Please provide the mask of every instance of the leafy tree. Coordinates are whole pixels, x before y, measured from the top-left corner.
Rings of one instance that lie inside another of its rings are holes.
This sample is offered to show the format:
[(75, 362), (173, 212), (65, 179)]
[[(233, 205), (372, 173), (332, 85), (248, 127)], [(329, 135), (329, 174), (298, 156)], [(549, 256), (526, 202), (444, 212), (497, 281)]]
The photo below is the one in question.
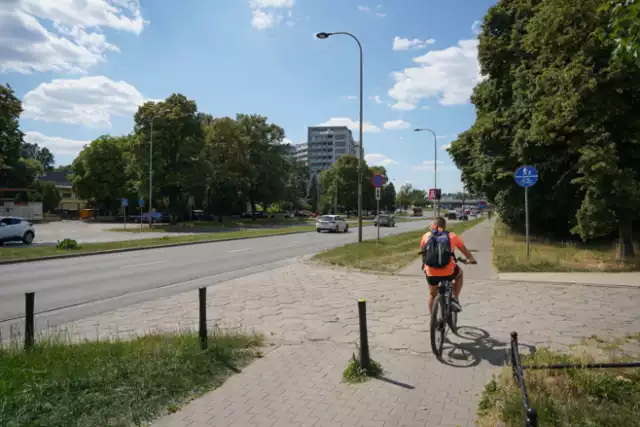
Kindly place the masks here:
[(383, 186), (381, 195), (381, 199), (380, 204), (381, 208), (391, 212), (395, 211), (396, 205), (396, 193), (394, 184), (391, 182), (389, 182)]
[(23, 139), (24, 134), (19, 130), (19, 118), (22, 111), (22, 105), (20, 100), (16, 97), (12, 88), (8, 85), (0, 85), (0, 182), (3, 186), (12, 187), (26, 187), (31, 181), (25, 181), (24, 167), (21, 163), (20, 149)]
[(628, 61), (634, 62), (640, 67), (640, 1), (636, 0), (608, 0), (601, 6), (600, 11), (605, 20), (609, 23), (601, 32), (601, 36), (607, 37), (616, 42), (617, 46), (614, 52), (615, 57)]
[[(333, 206), (333, 200), (337, 193), (338, 203), (339, 207), (346, 211), (353, 211), (357, 210), (358, 204), (358, 158), (354, 156), (341, 156), (336, 161), (331, 168), (321, 173), (320, 178), (321, 188), (324, 190), (326, 205)], [(365, 161), (363, 161), (363, 180), (362, 184), (363, 190), (363, 209), (374, 207), (376, 205), (370, 205), (371, 201), (371, 196), (370, 194), (372, 186), (370, 181), (372, 174)]]
[(632, 255), (631, 226), (640, 206), (639, 187), (640, 160), (637, 145), (640, 141), (640, 121), (637, 117), (640, 69), (628, 61), (611, 60), (617, 45), (614, 40), (595, 36), (609, 23), (598, 12), (604, 0), (550, 0), (543, 2), (531, 0), (502, 0), (485, 15), (478, 55), (486, 79), (475, 88), (472, 100), (476, 107), (477, 117), (474, 125), (453, 143), (450, 153), (462, 172), (462, 179), (472, 192), (484, 194), (495, 204), (505, 222), (513, 228), (522, 228), (524, 221), (523, 190), (513, 183), (513, 172), (520, 164), (534, 164), (539, 170), (541, 181), (529, 190), (530, 205), (537, 214), (530, 216), (533, 231), (565, 235), (570, 230), (586, 240), (617, 231), (621, 241), (621, 256)]
[(88, 201), (92, 206), (112, 212), (117, 211), (120, 205), (120, 199), (124, 197), (135, 200), (135, 194), (131, 194), (129, 177), (126, 172), (127, 168), (126, 153), (131, 143), (131, 137), (127, 136), (121, 137), (115, 137), (104, 135), (93, 141), (82, 150), (72, 165), (73, 173), (70, 177), (74, 190), (79, 197)]
[(410, 196), (413, 190), (413, 188), (411, 184), (408, 183), (401, 186), (396, 198), (397, 203), (401, 208), (406, 210), (413, 203)]
[[(180, 94), (173, 94), (164, 101), (156, 103), (148, 102), (140, 107), (134, 117), (134, 133), (138, 143), (134, 145), (131, 159), (134, 168), (140, 171), (148, 171), (151, 139), (151, 124), (153, 119), (153, 198), (156, 205), (165, 199), (172, 216), (172, 220), (187, 213), (187, 197), (204, 193), (203, 166), (200, 160), (204, 142), (204, 132), (195, 102)], [(148, 194), (149, 181), (140, 176), (134, 185), (143, 194)]]
[(46, 212), (52, 212), (59, 207), (62, 197), (54, 182), (44, 182), (37, 180), (35, 180), (31, 188), (34, 192), (30, 196), (30, 200), (43, 202), (43, 210)]

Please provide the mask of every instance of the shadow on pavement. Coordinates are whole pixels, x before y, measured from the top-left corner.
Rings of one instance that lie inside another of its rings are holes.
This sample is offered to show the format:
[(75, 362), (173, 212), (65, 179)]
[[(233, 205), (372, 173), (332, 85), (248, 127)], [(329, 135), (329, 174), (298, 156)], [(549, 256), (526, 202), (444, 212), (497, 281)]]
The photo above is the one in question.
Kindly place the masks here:
[[(508, 341), (503, 342), (492, 338), (486, 330), (472, 326), (460, 326), (456, 335), (462, 341), (458, 342), (452, 342), (449, 338), (449, 334), (445, 339), (442, 362), (449, 366), (463, 368), (470, 368), (478, 365), (484, 360), (497, 367), (502, 367), (508, 362), (509, 358), (508, 352), (510, 345)], [(528, 348), (532, 353), (535, 352), (535, 347), (526, 344), (520, 343), (520, 346)]]
[(377, 376), (376, 379), (386, 383), (398, 386), (402, 388), (411, 390), (415, 389), (415, 387), (411, 385), (397, 381), (388, 378), (383, 376)]

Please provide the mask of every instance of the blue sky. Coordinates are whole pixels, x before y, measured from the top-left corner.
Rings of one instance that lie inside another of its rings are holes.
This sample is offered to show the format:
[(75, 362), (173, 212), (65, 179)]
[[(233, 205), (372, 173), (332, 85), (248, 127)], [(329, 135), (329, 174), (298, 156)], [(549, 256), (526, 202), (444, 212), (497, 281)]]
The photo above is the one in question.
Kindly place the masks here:
[(479, 0), (376, 0), (185, 0), (10, 0), (0, 13), (0, 81), (9, 82), (25, 105), (21, 125), (29, 140), (51, 148), (60, 164), (70, 163), (83, 144), (102, 134), (126, 134), (132, 129), (132, 114), (140, 103), (179, 92), (196, 101), (200, 110), (217, 116), (232, 115), (238, 112), (262, 114), (285, 129), (288, 139), (297, 144), (306, 140), (306, 126), (326, 123), (351, 125), (357, 138), (358, 102), (358, 54), (356, 42), (342, 35), (319, 41), (313, 35), (320, 31), (348, 31), (359, 37), (364, 47), (365, 149), (369, 163), (385, 165), (396, 186), (408, 182), (423, 189), (433, 186), (433, 137), (428, 133), (413, 133), (415, 127), (432, 128), (439, 137), (438, 157), (439, 183), (444, 192), (461, 190), (459, 174), (443, 147), (474, 122), (475, 113), (468, 96), (480, 78), (476, 55), (476, 24), (495, 1)]

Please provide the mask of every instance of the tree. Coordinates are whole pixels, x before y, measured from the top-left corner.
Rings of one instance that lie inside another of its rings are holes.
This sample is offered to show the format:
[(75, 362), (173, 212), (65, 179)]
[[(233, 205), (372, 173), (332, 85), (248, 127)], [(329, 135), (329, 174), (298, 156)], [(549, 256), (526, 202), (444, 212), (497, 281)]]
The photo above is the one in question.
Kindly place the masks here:
[[(173, 94), (164, 101), (156, 103), (148, 102), (140, 106), (134, 117), (134, 133), (138, 143), (134, 145), (131, 159), (134, 169), (148, 172), (151, 140), (151, 123), (153, 119), (153, 197), (155, 206), (165, 200), (173, 221), (182, 215), (186, 214), (188, 197), (204, 193), (203, 166), (200, 161), (204, 142), (204, 133), (202, 125), (202, 116), (199, 116), (196, 103), (180, 94)], [(141, 194), (149, 194), (149, 181), (139, 175), (134, 184)]]
[(128, 166), (125, 154), (131, 145), (132, 136), (118, 137), (104, 135), (91, 142), (88, 146), (84, 147), (72, 165), (73, 173), (70, 177), (74, 190), (79, 197), (88, 201), (92, 206), (112, 212), (117, 211), (120, 205), (120, 198), (126, 198), (135, 199), (136, 194), (130, 189), (130, 179), (127, 174)]
[(531, 218), (532, 230), (564, 236), (571, 231), (586, 240), (617, 232), (621, 240), (621, 256), (631, 256), (631, 225), (640, 207), (639, 183), (640, 175), (640, 122), (636, 112), (639, 106), (640, 68), (629, 62), (611, 59), (617, 43), (610, 38), (595, 37), (609, 22), (597, 13), (603, 0), (562, 1), (502, 0), (485, 15), (478, 54), (485, 80), (474, 89), (472, 99), (478, 115), (473, 126), (452, 143), (450, 153), (461, 171), (463, 182), (475, 193), (485, 194), (497, 207), (503, 220), (512, 228), (521, 228), (524, 222), (523, 193), (513, 182), (513, 172), (520, 164), (535, 164), (541, 179), (529, 192), (529, 205), (539, 208)]
[(633, 62), (640, 67), (640, 1), (636, 0), (608, 0), (601, 6), (600, 11), (608, 25), (599, 33), (603, 37), (609, 38), (615, 42), (617, 46), (613, 53), (615, 58)]
[(16, 97), (12, 88), (8, 85), (0, 85), (0, 182), (3, 186), (12, 187), (26, 187), (31, 181), (25, 182), (24, 168), (21, 164), (20, 148), (23, 141), (24, 134), (19, 130), (19, 118), (22, 111), (22, 105), (20, 100)]
[(396, 198), (397, 203), (401, 208), (406, 210), (412, 203), (410, 195), (413, 189), (412, 185), (408, 183), (401, 186)]
[[(357, 157), (344, 155), (338, 158), (331, 168), (321, 173), (320, 178), (321, 187), (325, 195), (325, 205), (329, 206), (333, 206), (334, 197), (337, 197), (339, 207), (346, 211), (353, 211), (357, 210), (358, 204), (358, 165), (359, 161)], [(367, 164), (363, 160), (363, 180), (362, 184), (363, 192), (363, 201), (371, 204), (371, 196), (372, 186), (370, 181), (372, 174)], [(363, 202), (363, 210), (368, 207)]]
[(56, 188), (55, 183), (49, 182), (44, 182), (37, 180), (35, 180), (31, 187), (34, 192), (30, 196), (30, 200), (43, 202), (43, 210), (46, 212), (52, 212), (59, 207), (62, 198), (58, 189)]
[(391, 212), (395, 211), (396, 205), (396, 193), (394, 184), (391, 182), (389, 182), (383, 186), (381, 195), (381, 199), (380, 204), (381, 208)]
[(55, 162), (55, 158), (48, 148), (44, 147), (40, 147), (35, 143), (29, 143), (25, 142), (21, 144), (20, 152), (22, 157), (26, 159), (32, 159), (38, 161), (42, 166), (44, 171), (52, 170)]

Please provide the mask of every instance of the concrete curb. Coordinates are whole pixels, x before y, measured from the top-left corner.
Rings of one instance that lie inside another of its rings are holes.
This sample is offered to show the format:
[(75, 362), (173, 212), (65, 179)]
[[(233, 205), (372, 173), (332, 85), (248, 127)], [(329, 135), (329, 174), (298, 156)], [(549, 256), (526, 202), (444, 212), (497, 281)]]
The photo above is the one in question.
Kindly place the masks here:
[(314, 232), (314, 229), (309, 231), (301, 231), (273, 234), (261, 236), (247, 236), (230, 238), (203, 240), (203, 241), (172, 243), (161, 245), (142, 246), (133, 248), (127, 248), (107, 250), (91, 252), (64, 254), (25, 259), (5, 260), (0, 260), (0, 265), (5, 265), (26, 263), (33, 262), (71, 258), (85, 257), (90, 256), (129, 252), (153, 249), (167, 248), (194, 245), (212, 243), (231, 241), (252, 239), (277, 236), (288, 235), (302, 234)]

